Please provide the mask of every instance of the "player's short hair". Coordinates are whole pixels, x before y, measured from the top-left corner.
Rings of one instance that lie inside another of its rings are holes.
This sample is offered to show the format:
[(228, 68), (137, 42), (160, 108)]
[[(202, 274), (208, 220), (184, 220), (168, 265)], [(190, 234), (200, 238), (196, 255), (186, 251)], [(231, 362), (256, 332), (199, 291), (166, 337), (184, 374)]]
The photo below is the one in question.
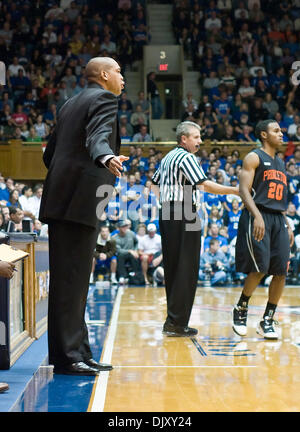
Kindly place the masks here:
[(198, 124), (191, 121), (184, 121), (179, 124), (176, 129), (176, 137), (177, 143), (180, 143), (181, 142), (181, 138), (184, 134), (184, 136), (189, 136), (191, 128), (195, 128), (199, 130), (200, 132), (201, 128)]
[(258, 122), (255, 128), (255, 135), (260, 141), (261, 139), (261, 132), (268, 132), (268, 128), (269, 124), (274, 123), (278, 123), (276, 120), (272, 119), (268, 119), (266, 120), (262, 120)]

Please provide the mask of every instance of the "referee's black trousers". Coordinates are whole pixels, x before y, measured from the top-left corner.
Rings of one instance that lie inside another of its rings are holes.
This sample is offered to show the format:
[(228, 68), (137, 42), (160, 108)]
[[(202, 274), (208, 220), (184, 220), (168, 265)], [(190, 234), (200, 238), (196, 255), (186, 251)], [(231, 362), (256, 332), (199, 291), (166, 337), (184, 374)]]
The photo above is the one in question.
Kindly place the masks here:
[(48, 335), (49, 363), (59, 367), (73, 363), (90, 359), (92, 355), (89, 344), (87, 327), (84, 319), (92, 261), (97, 235), (97, 230), (82, 224), (60, 221), (54, 221), (48, 224), (49, 240), (49, 253), (50, 275), (48, 311)]
[(200, 221), (198, 215), (196, 216), (197, 230), (190, 230), (191, 220), (187, 220), (182, 209), (182, 218), (176, 221), (174, 206), (170, 207), (170, 218), (164, 219), (163, 212), (164, 207), (169, 205), (163, 203), (160, 212), (159, 222), (162, 241), (162, 248), (165, 277), (165, 281), (167, 304), (167, 321), (180, 326), (187, 326), (188, 324), (194, 301), (197, 286), (199, 267), (201, 236)]

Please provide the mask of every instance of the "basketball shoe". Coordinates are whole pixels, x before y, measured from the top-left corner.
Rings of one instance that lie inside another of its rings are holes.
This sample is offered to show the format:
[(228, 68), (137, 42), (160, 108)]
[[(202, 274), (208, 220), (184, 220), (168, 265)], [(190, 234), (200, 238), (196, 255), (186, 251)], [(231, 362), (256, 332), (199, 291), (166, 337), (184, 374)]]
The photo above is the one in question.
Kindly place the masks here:
[(239, 335), (244, 337), (247, 333), (247, 316), (248, 308), (246, 307), (236, 305), (233, 310), (233, 323), (232, 327), (235, 332)]
[(262, 321), (259, 322), (256, 332), (262, 336), (266, 339), (278, 339), (278, 334), (274, 327), (274, 324), (278, 324), (277, 321), (273, 320), (274, 319), (268, 316), (265, 316)]

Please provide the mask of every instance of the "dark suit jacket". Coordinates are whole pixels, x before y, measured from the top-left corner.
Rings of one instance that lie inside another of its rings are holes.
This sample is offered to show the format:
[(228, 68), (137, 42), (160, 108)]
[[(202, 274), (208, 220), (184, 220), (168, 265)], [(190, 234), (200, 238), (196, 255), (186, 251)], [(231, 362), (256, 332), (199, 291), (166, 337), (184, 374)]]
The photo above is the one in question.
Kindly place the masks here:
[(99, 185), (114, 185), (115, 176), (110, 173), (108, 169), (99, 162), (99, 157), (106, 155), (119, 155), (120, 143), (117, 118), (118, 102), (117, 97), (112, 93), (104, 89), (99, 85), (94, 83), (89, 85), (81, 93), (71, 98), (64, 104), (59, 113), (57, 125), (50, 138), (44, 154), (43, 159), (48, 171), (44, 186), (39, 218), (43, 223), (48, 223), (52, 220), (71, 221), (93, 227), (97, 226), (96, 208), (99, 200), (96, 196), (96, 191)]

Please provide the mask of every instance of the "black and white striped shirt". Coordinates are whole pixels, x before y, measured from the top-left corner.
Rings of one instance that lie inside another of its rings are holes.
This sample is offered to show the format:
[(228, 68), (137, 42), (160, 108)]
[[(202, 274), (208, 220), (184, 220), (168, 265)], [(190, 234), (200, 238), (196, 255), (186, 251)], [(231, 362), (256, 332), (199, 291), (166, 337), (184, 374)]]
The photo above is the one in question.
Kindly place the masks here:
[(152, 177), (152, 182), (160, 187), (160, 201), (161, 203), (173, 201), (184, 201), (184, 187), (188, 185), (193, 187), (192, 188), (194, 192), (196, 189), (196, 185), (201, 183), (207, 179), (207, 178), (195, 155), (189, 152), (182, 147), (177, 146), (166, 155), (162, 160), (160, 166)]

